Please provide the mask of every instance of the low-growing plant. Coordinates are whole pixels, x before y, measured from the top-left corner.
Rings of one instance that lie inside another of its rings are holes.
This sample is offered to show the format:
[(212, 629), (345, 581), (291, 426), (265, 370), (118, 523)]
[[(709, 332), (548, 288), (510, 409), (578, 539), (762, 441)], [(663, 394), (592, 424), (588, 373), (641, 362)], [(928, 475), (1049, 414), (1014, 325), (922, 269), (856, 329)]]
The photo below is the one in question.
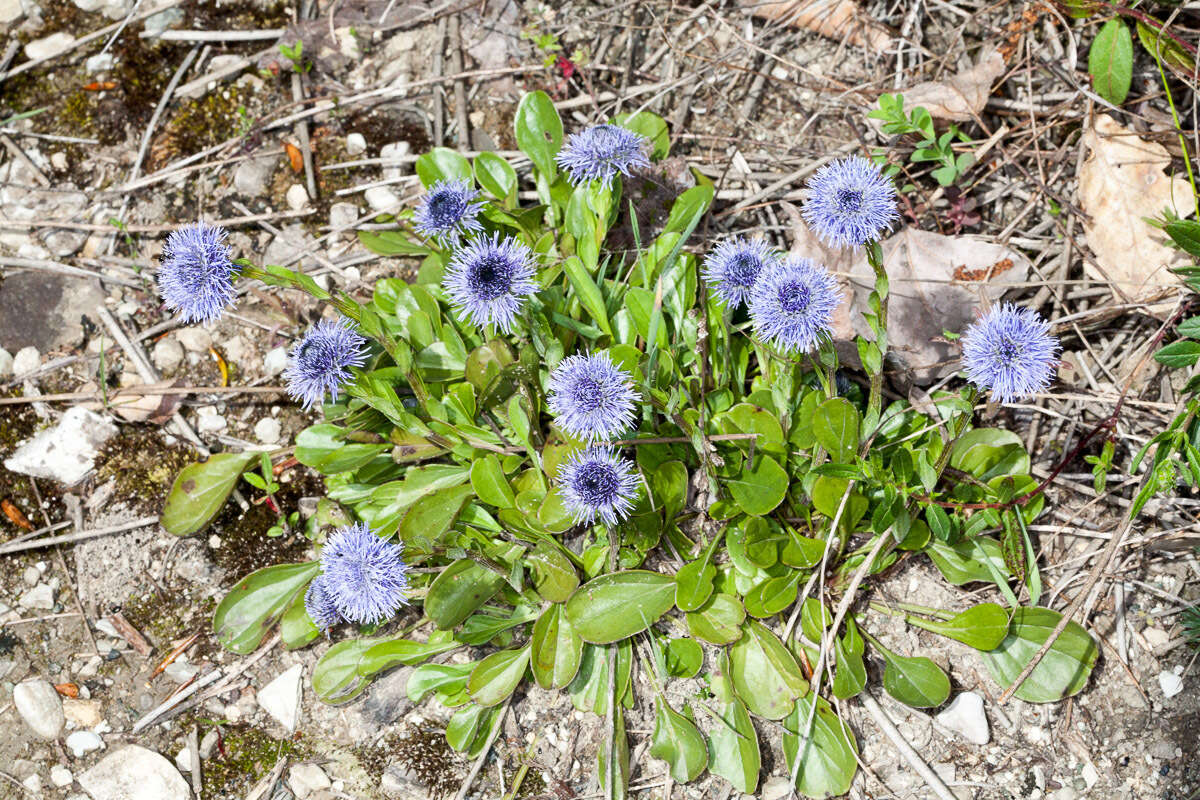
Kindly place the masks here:
[[(816, 173), (804, 214), (813, 230), (835, 247), (865, 247), (876, 277), (863, 314), (871, 334), (853, 340), (862, 372), (843, 369), (830, 330), (843, 290), (823, 266), (745, 239), (728, 239), (701, 258), (692, 237), (714, 200), (713, 185), (701, 174), (658, 215), (643, 202), (670, 147), (667, 124), (651, 112), (623, 115), (569, 138), (547, 94), (526, 94), (515, 112), (515, 138), (530, 167), (525, 177), (495, 152), (466, 157), (438, 147), (415, 162), (426, 197), (395, 218), (396, 230), (359, 233), (363, 244), (378, 253), (421, 259), (417, 280), (381, 279), (368, 302), (325, 290), (300, 272), (233, 259), (217, 230), (198, 225), (172, 234), (159, 279), (166, 304), (191, 321), (213, 320), (233, 297), (234, 277), (305, 290), (342, 316), (313, 328), (293, 350), (288, 389), (307, 406), (322, 405), (323, 419), (296, 437), (294, 458), (326, 476), (327, 491), (307, 529), (321, 547), (320, 561), (272, 566), (242, 578), (215, 610), (215, 635), (233, 652), (250, 653), (277, 624), (286, 647), (303, 647), (325, 633), (335, 639), (312, 673), (313, 690), (326, 702), (348, 702), (384, 670), (412, 664), (407, 694), (454, 708), (445, 736), (453, 748), (477, 755), (491, 740), (505, 706), (526, 681), (568, 693), (574, 706), (606, 720), (598, 777), (608, 797), (625, 797), (630, 765), (623, 713), (638, 702), (655, 706), (650, 753), (666, 762), (675, 781), (691, 781), (708, 769), (747, 793), (758, 786), (761, 761), (754, 717), (779, 735), (797, 791), (817, 798), (845, 793), (857, 770), (857, 741), (829, 700), (852, 698), (866, 688), (868, 653), (883, 664), (883, 690), (912, 707), (937, 707), (952, 693), (946, 672), (928, 657), (889, 649), (871, 631), (870, 609), (973, 647), (998, 683), (1011, 685), (1062, 617), (1038, 604), (1042, 584), (1027, 527), (1044, 503), (1018, 435), (972, 422), (981, 390), (1004, 403), (1047, 386), (1058, 346), (1035, 313), (1004, 305), (988, 312), (962, 336), (968, 386), (936, 393), (921, 405), (884, 398), (889, 285), (878, 240), (897, 217), (892, 182), (866, 159), (846, 159)], [(987, 602), (949, 610), (860, 600), (874, 576), (911, 559), (927, 559), (951, 584), (994, 583), (1009, 607)], [(164, 509), (163, 526), (182, 536), (202, 529), (258, 455), (218, 454), (181, 472)], [(1073, 622), (1015, 694), (1031, 703), (1060, 700), (1084, 687), (1097, 654), (1092, 638)], [(707, 690), (678, 704), (664, 690), (672, 680), (700, 675)]]
[[(967, 169), (974, 163), (974, 155), (968, 152), (955, 154), (953, 147), (954, 142), (967, 143), (972, 141), (953, 123), (941, 134), (937, 134), (932, 117), (925, 107), (917, 106), (908, 111), (904, 109), (903, 95), (883, 93), (879, 98), (879, 107), (869, 112), (867, 116), (884, 121), (880, 130), (889, 135), (915, 135), (918, 139), (916, 147), (910, 155), (910, 160), (916, 164), (931, 162), (938, 165), (931, 172), (932, 177), (942, 186), (950, 186), (956, 183)], [(892, 167), (892, 174), (898, 173), (898, 167)]]

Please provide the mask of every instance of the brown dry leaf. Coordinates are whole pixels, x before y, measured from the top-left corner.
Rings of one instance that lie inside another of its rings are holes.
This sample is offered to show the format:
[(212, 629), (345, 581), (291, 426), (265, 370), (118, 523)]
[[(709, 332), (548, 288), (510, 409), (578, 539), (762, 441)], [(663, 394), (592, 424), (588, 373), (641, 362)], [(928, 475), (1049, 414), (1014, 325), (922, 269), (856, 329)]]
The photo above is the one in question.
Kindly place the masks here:
[(1144, 218), (1160, 216), (1165, 208), (1171, 208), (1178, 216), (1189, 216), (1194, 210), (1194, 194), (1187, 179), (1167, 174), (1171, 159), (1166, 149), (1157, 143), (1143, 140), (1107, 115), (1099, 115), (1082, 139), (1090, 155), (1080, 169), (1078, 194), (1080, 207), (1091, 218), (1084, 226), (1086, 240), (1096, 259), (1084, 261), (1085, 272), (1090, 278), (1107, 283), (1119, 299), (1128, 302), (1140, 302), (1160, 298), (1181, 282), (1169, 269), (1187, 262), (1186, 254), (1163, 245), (1165, 235), (1147, 223)]
[(891, 46), (892, 36), (888, 29), (866, 16), (856, 0), (783, 0), (779, 2), (761, 2), (750, 0), (742, 3), (754, 16), (773, 20), (790, 26), (809, 30), (832, 39), (847, 39), (851, 44), (881, 51)]
[(972, 67), (945, 80), (919, 83), (901, 92), (906, 110), (922, 105), (935, 118), (953, 121), (966, 121), (974, 119), (983, 109), (995, 83), (1004, 73), (1006, 68), (1004, 60), (995, 48), (987, 48), (980, 55), (978, 62)]
[[(171, 418), (182, 402), (183, 395), (164, 393), (160, 391), (143, 394), (131, 389), (123, 389), (110, 393), (108, 409), (127, 422), (149, 422), (161, 425)], [(175, 380), (167, 380), (145, 385), (139, 388), (160, 390), (174, 387), (179, 383)], [(100, 410), (105, 407), (101, 402), (84, 402), (82, 406), (91, 410)], [(93, 383), (88, 383), (81, 387), (82, 392), (96, 392), (99, 388)]]
[[(960, 332), (976, 319), (985, 301), (995, 303), (1012, 284), (1027, 281), (1032, 266), (1026, 256), (980, 237), (962, 235), (954, 237), (907, 227), (896, 232), (881, 244), (890, 284), (888, 369), (900, 369), (905, 380), (924, 385), (959, 370), (959, 346), (942, 338), (943, 331)], [(849, 301), (842, 304), (834, 320), (834, 335), (841, 357), (849, 363), (859, 363), (852, 337), (870, 334), (862, 315), (874, 283), (874, 273), (868, 265), (865, 252), (826, 247), (811, 233), (793, 207), (782, 204), (792, 221), (793, 236), (792, 254), (814, 259), (839, 276)], [(974, 280), (961, 280), (954, 276), (987, 276)]]

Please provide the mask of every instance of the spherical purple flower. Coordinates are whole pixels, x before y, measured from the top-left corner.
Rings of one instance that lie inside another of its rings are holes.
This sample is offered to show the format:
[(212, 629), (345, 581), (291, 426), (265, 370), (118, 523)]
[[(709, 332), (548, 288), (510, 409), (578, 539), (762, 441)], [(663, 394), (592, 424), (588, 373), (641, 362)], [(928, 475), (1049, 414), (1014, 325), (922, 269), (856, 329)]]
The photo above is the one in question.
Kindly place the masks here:
[(288, 393), (300, 402), (305, 409), (309, 409), (323, 401), (327, 391), (336, 402), (340, 387), (351, 379), (350, 366), (362, 366), (366, 358), (366, 339), (358, 333), (351, 321), (343, 317), (336, 320), (322, 320), (312, 327), (292, 350), (290, 362), (283, 375), (288, 384)]
[(701, 269), (702, 276), (722, 302), (732, 309), (749, 302), (752, 287), (765, 264), (779, 258), (780, 254), (765, 241), (736, 238), (723, 241), (706, 257)]
[(447, 267), (442, 284), (461, 320), (467, 320), (478, 326), (493, 324), (506, 333), (511, 332), (513, 322), (526, 297), (537, 292), (539, 287), (535, 281), (535, 263), (532, 251), (523, 243), (512, 237), (501, 238), (497, 232), (490, 238), (481, 237), (473, 240), (457, 251)]
[(231, 257), (231, 249), (224, 244), (227, 234), (223, 228), (211, 226), (202, 221), (171, 232), (166, 243), (158, 273), (159, 293), (168, 308), (178, 313), (184, 322), (210, 322), (220, 317), (225, 307), (232, 304), (236, 296), (232, 280), (235, 269)]
[(566, 143), (556, 156), (557, 163), (568, 173), (571, 183), (578, 186), (594, 179), (606, 188), (618, 173), (629, 176), (632, 169), (649, 167), (650, 163), (645, 151), (649, 141), (644, 137), (620, 126), (609, 124), (600, 124), (569, 136)]
[(831, 333), (833, 313), (841, 302), (841, 292), (834, 277), (822, 267), (807, 258), (788, 257), (766, 265), (750, 293), (749, 309), (754, 330), (761, 340), (773, 343), (787, 353), (808, 352)]
[(609, 439), (630, 428), (634, 419), (634, 404), (640, 397), (633, 387), (631, 375), (613, 363), (607, 352), (599, 352), (589, 355), (576, 354), (563, 359), (549, 376), (547, 405), (556, 416), (558, 424), (569, 435), (588, 442)]
[(1057, 339), (1049, 334), (1049, 325), (1036, 311), (1006, 303), (993, 308), (967, 329), (962, 340), (963, 363), (970, 380), (982, 389), (989, 390), (999, 402), (1008, 402), (1030, 395), (1047, 387), (1052, 379), (1059, 347)]
[(304, 602), (306, 612), (318, 629), (325, 632), (342, 620), (341, 616), (327, 586), (327, 580), (324, 574), (318, 574), (311, 582), (305, 593)]
[(403, 605), (407, 604), (406, 596), (408, 589), (407, 566), (402, 559), (403, 547), (376, 536), (364, 522), (338, 529), (328, 538), (320, 558), (327, 591), (340, 615), (353, 623), (378, 623), (390, 617)]
[(558, 469), (559, 490), (565, 505), (577, 524), (591, 523), (598, 517), (607, 524), (613, 525), (627, 517), (637, 497), (639, 480), (632, 461), (619, 457), (613, 449), (606, 447), (592, 447), (572, 454)]
[(483, 228), (477, 218), (483, 203), (475, 200), (480, 194), (467, 180), (442, 180), (434, 183), (423, 197), (414, 214), (414, 227), (420, 234), (444, 244), (456, 244), (461, 237), (480, 232)]
[(802, 210), (803, 217), (819, 238), (831, 245), (857, 247), (878, 239), (899, 217), (896, 208), (897, 199), (894, 185), (873, 162), (861, 157), (853, 156), (821, 167), (808, 182), (809, 197)]

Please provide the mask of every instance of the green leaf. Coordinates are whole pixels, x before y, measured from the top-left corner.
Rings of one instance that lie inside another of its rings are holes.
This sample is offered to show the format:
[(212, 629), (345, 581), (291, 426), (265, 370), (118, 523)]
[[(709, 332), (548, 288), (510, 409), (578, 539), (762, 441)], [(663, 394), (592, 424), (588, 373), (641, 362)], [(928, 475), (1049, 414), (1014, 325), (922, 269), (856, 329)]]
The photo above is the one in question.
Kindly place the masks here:
[(496, 455), (490, 453), (473, 461), (470, 472), (470, 481), (476, 495), (484, 502), (500, 508), (515, 508), (515, 496)]
[(646, 629), (670, 609), (674, 603), (675, 581), (666, 575), (642, 570), (629, 570), (599, 576), (578, 588), (566, 602), (566, 615), (583, 640), (591, 643), (604, 644), (620, 641)]
[(591, 712), (603, 717), (607, 713), (609, 696), (608, 675), (608, 653), (610, 648), (616, 648), (616, 660), (615, 694), (618, 699), (618, 707), (632, 707), (633, 695), (631, 687), (632, 671), (632, 645), (630, 639), (617, 644), (605, 646), (585, 644), (578, 673), (568, 688), (573, 704), (578, 710)]
[(1010, 476), (1029, 474), (1030, 460), (1021, 439), (1017, 434), (1007, 430), (991, 428), (976, 428), (967, 432), (957, 440), (951, 453), (950, 466), (961, 471), (969, 473), (981, 481), (986, 482), (998, 476)]
[(607, 335), (612, 336), (612, 330), (605, 307), (603, 295), (581, 259), (575, 255), (562, 262), (562, 266), (573, 289), (580, 302), (596, 323)]
[(659, 694), (655, 700), (656, 715), (649, 754), (666, 762), (672, 779), (679, 783), (686, 783), (695, 779), (707, 767), (708, 755), (704, 738), (695, 725), (683, 715), (673, 710)]
[(717, 570), (710, 564), (707, 553), (703, 558), (685, 564), (675, 575), (676, 587), (675, 604), (681, 611), (690, 612), (700, 608), (706, 603), (713, 591), (713, 581)]
[(428, 247), (411, 240), (401, 231), (390, 231), (374, 232), (361, 230), (356, 232), (360, 242), (369, 250), (377, 254), (387, 257), (406, 255), (417, 256), (425, 256), (431, 252)]
[(711, 729), (707, 739), (711, 772), (726, 779), (740, 792), (753, 795), (757, 787), (761, 761), (757, 733), (746, 707), (740, 700), (733, 698), (721, 708), (718, 722)]
[(447, 180), (464, 180), (473, 185), (474, 179), (473, 171), (470, 163), (463, 155), (452, 149), (444, 147), (436, 147), (422, 155), (416, 160), (415, 167), (416, 172), (424, 187), (428, 188), (438, 181)]
[(455, 641), (450, 634), (443, 632), (433, 632), (426, 643), (402, 638), (390, 639), (377, 643), (363, 654), (359, 665), (360, 675), (371, 675), (397, 665), (409, 665), (418, 664), (436, 655), (461, 647), (461, 643)]
[(921, 708), (935, 707), (941, 705), (949, 696), (951, 687), (948, 677), (936, 663), (926, 657), (905, 657), (887, 650), (872, 640), (885, 660), (885, 670), (883, 678), (884, 689), (896, 699), (912, 707)]
[(218, 514), (246, 468), (258, 457), (258, 452), (235, 454), (224, 453), (211, 456), (207, 461), (188, 465), (177, 476), (168, 495), (160, 520), (162, 527), (168, 532), (177, 536), (186, 536), (200, 531)]
[(442, 570), (430, 585), (424, 603), (426, 615), (441, 629), (448, 630), (458, 625), (492, 597), (503, 583), (504, 578), (466, 558), (454, 562)]
[[(1071, 621), (1031, 674), (1015, 692), (1015, 696), (1028, 702), (1041, 703), (1055, 702), (1078, 693), (1086, 685), (1098, 655), (1098, 649), (1090, 634), (1076, 622)], [(1020, 607), (1015, 610), (1008, 635), (998, 648), (980, 654), (993, 678), (1007, 689), (1044, 643), (1062, 618), (1060, 612), (1040, 607)]]
[(1200, 338), (1200, 316), (1196, 316), (1181, 321), (1177, 327), (1176, 331), (1180, 336), (1192, 338)]
[(797, 599), (798, 585), (804, 574), (798, 570), (791, 570), (788, 574), (767, 579), (756, 585), (744, 598), (745, 607), (748, 613), (759, 618), (767, 618), (779, 613), (792, 604)]
[(695, 676), (703, 665), (704, 657), (703, 650), (700, 644), (693, 639), (684, 637), (669, 639), (665, 646), (665, 663), (668, 675), (678, 678), (690, 678)]
[(927, 619), (910, 615), (906, 616), (906, 620), (909, 624), (964, 643), (978, 650), (987, 651), (995, 649), (1007, 636), (1009, 629), (1009, 613), (1001, 606), (994, 603), (981, 603), (945, 621)]
[(579, 670), (584, 643), (562, 611), (563, 605), (555, 602), (546, 610), (534, 625), (531, 638), (531, 668), (536, 681), (543, 689), (562, 688), (570, 684)]
[(296, 437), (296, 449), (294, 455), (299, 462), (315, 469), (325, 475), (354, 470), (369, 463), (376, 457), (388, 449), (388, 443), (374, 444), (345, 442), (347, 430), (331, 424), (318, 424), (305, 429)]
[(662, 233), (676, 232), (681, 233), (693, 230), (703, 215), (711, 205), (714, 197), (714, 189), (710, 186), (698, 185), (685, 191), (676, 198), (673, 204), (666, 224)]
[(937, 539), (931, 540), (925, 551), (945, 578), (952, 583), (960, 586), (973, 581), (992, 582), (995, 570), (1004, 575), (1007, 571), (999, 543), (990, 537), (979, 536), (966, 539), (954, 545), (950, 545)]
[(668, 126), (663, 118), (649, 111), (640, 111), (633, 113), (623, 113), (612, 117), (612, 123), (639, 134), (649, 140), (651, 144), (651, 157), (657, 161), (668, 156), (670, 146)]
[(514, 116), (514, 132), (518, 146), (531, 160), (536, 168), (548, 181), (552, 181), (557, 171), (554, 159), (563, 141), (563, 128), (561, 120), (549, 96), (544, 91), (536, 91), (523, 95)]
[[(783, 723), (784, 731), (782, 739), (784, 755), (796, 789), (806, 797), (819, 798), (841, 796), (848, 792), (857, 769), (857, 743), (848, 726), (835, 714), (827, 701), (810, 692), (798, 700)], [(809, 717), (813, 719), (812, 732), (806, 736)], [(813, 714), (814, 701), (817, 708)]]
[(405, 686), (405, 693), (412, 702), (419, 703), (431, 692), (442, 694), (457, 694), (465, 689), (467, 679), (477, 664), (472, 662), (461, 664), (425, 664), (412, 671)]
[(1127, 25), (1118, 18), (1107, 21), (1097, 35), (1089, 50), (1088, 59), (1088, 70), (1093, 82), (1093, 87), (1100, 96), (1114, 105), (1120, 105), (1126, 98), (1131, 84), (1133, 60), (1132, 36)]
[(712, 595), (702, 607), (695, 611), (687, 613), (686, 620), (691, 635), (704, 641), (718, 645), (728, 644), (737, 640), (742, 636), (741, 626), (747, 613), (739, 599), (731, 595), (718, 593)]
[(757, 455), (753, 466), (744, 466), (740, 475), (735, 479), (728, 479), (727, 484), (734, 500), (745, 513), (756, 516), (765, 515), (777, 507), (786, 494), (789, 483), (787, 474), (771, 456)]
[(413, 504), (404, 515), (397, 531), (398, 538), (403, 542), (417, 546), (421, 550), (430, 550), (449, 529), (467, 501), (475, 494), (471, 485), (461, 485), (438, 490), (422, 497)]
[(1179, 340), (1164, 347), (1154, 353), (1155, 360), (1171, 368), (1190, 367), (1200, 359), (1200, 342), (1187, 340)]
[[(1135, 25), (1140, 43), (1153, 58), (1158, 58), (1182, 77), (1189, 78), (1195, 72), (1196, 64), (1194, 57), (1169, 35), (1160, 34), (1162, 24), (1155, 20), (1149, 24), (1139, 20)], [(1143, 19), (1150, 20), (1149, 16)]]
[(856, 408), (844, 398), (836, 397), (825, 401), (818, 406), (812, 420), (812, 430), (817, 442), (826, 450), (834, 461), (845, 463), (852, 461), (858, 447), (860, 416)]
[(445, 731), (446, 741), (454, 750), (462, 752), (467, 750), (480, 733), (481, 724), (488, 709), (475, 704), (468, 704), (457, 709), (448, 722)]
[(370, 684), (359, 672), (359, 663), (362, 656), (376, 643), (372, 639), (348, 639), (336, 643), (322, 656), (313, 669), (311, 682), (314, 693), (324, 702), (333, 704), (349, 702), (363, 692)]
[(472, 672), (468, 680), (467, 688), (473, 700), (478, 704), (485, 707), (497, 705), (509, 697), (520, 683), (530, 659), (530, 647), (526, 646), (518, 650), (503, 650), (490, 654), (481, 661)]
[(845, 699), (858, 695), (866, 685), (867, 675), (864, 661), (865, 643), (853, 620), (848, 618), (845, 621), (845, 634), (835, 639), (836, 670), (831, 689), (838, 699)]
[(565, 602), (578, 587), (579, 581), (575, 567), (561, 550), (551, 544), (539, 543), (535, 549), (526, 555), (526, 560), (533, 573), (533, 586), (540, 596), (549, 602), (558, 603)]
[[(598, 783), (606, 800), (627, 800), (629, 796), (630, 756), (623, 714), (619, 706), (614, 710), (614, 734), (610, 737), (606, 736), (600, 747), (597, 758), (597, 767)], [(613, 785), (609, 787), (610, 780)]]
[(298, 564), (281, 564), (258, 570), (240, 580), (221, 601), (214, 612), (213, 627), (217, 639), (224, 647), (238, 654), (247, 654), (254, 651), (263, 640), (270, 629), (280, 618), (320, 569), (318, 561)]
[(1200, 222), (1194, 220), (1180, 219), (1168, 223), (1164, 228), (1169, 237), (1183, 250), (1194, 257), (1200, 258)]
[(320, 631), (309, 616), (305, 608), (303, 592), (298, 592), (280, 619), (280, 634), (282, 642), (287, 649), (292, 650), (305, 646), (320, 636)]
[(515, 205), (518, 180), (516, 172), (508, 162), (491, 151), (485, 151), (480, 153), (475, 157), (474, 166), (474, 176), (479, 184), (496, 198), (502, 201), (507, 208)]
[(809, 687), (792, 655), (773, 633), (756, 621), (750, 619), (743, 625), (741, 638), (730, 647), (730, 678), (738, 695), (746, 704), (752, 713), (768, 719), (782, 719), (787, 715), (795, 700), (807, 692)]
[(685, 508), (688, 486), (688, 472), (683, 463), (677, 460), (672, 460), (661, 464), (646, 476), (655, 506), (663, 511), (666, 520), (672, 520)]

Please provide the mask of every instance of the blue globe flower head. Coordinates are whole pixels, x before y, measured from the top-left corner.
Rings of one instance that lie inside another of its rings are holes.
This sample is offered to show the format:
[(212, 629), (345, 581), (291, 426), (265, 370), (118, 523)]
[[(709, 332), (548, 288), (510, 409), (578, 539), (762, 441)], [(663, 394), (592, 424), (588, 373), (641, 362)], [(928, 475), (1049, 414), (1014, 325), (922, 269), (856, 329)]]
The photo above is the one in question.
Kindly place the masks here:
[(326, 589), (339, 615), (352, 622), (365, 624), (382, 622), (395, 614), (400, 607), (407, 604), (408, 568), (402, 558), (403, 547), (375, 535), (365, 523), (356, 524), (337, 529), (328, 539), (320, 557)]
[(324, 574), (318, 574), (309, 585), (305, 593), (304, 602), (306, 612), (318, 629), (325, 632), (342, 620), (334, 600), (327, 587), (327, 580)]
[(535, 258), (529, 247), (513, 237), (501, 238), (499, 233), (474, 239), (458, 250), (446, 268), (443, 286), (460, 320), (468, 321), (477, 326), (494, 325), (505, 333), (510, 333), (516, 316), (528, 296), (535, 294), (540, 288), (535, 281)]
[(634, 168), (645, 168), (651, 165), (646, 153), (649, 143), (645, 137), (619, 126), (610, 124), (600, 124), (570, 136), (555, 158), (559, 166), (567, 172), (571, 183), (576, 186), (595, 180), (607, 188), (618, 173), (628, 177)]
[(185, 323), (210, 322), (219, 318), (226, 307), (232, 304), (236, 296), (233, 285), (234, 267), (231, 256), (231, 250), (225, 243), (227, 232), (222, 228), (198, 222), (175, 230), (169, 235), (158, 272), (159, 293), (168, 308), (177, 313)]
[(811, 229), (827, 244), (846, 247), (859, 247), (880, 238), (899, 217), (896, 209), (897, 197), (893, 182), (870, 160), (856, 156), (833, 162), (820, 168), (807, 183), (809, 195), (801, 213)]
[(591, 447), (572, 454), (558, 469), (559, 490), (565, 506), (577, 524), (591, 524), (598, 518), (607, 524), (614, 525), (628, 517), (637, 497), (639, 480), (632, 461), (621, 457), (610, 447)]
[(722, 241), (706, 258), (701, 268), (701, 275), (724, 305), (732, 309), (749, 302), (751, 290), (765, 264), (780, 258), (780, 254), (766, 241), (735, 238)]
[(634, 420), (634, 406), (640, 395), (634, 390), (631, 375), (614, 364), (607, 352), (599, 352), (588, 355), (576, 354), (563, 359), (551, 374), (547, 384), (548, 394), (547, 403), (561, 428), (572, 437), (588, 442), (611, 439), (630, 428)]
[(359, 334), (350, 320), (342, 317), (336, 320), (322, 320), (312, 327), (292, 350), (289, 364), (283, 375), (286, 380), (289, 395), (298, 400), (306, 410), (322, 402), (327, 391), (336, 402), (341, 386), (351, 380), (350, 366), (362, 366), (366, 359), (366, 339)]
[(809, 352), (821, 341), (831, 335), (833, 314), (842, 300), (842, 294), (834, 277), (821, 266), (806, 258), (789, 256), (764, 268), (753, 288), (748, 306), (754, 331), (761, 340), (772, 343), (788, 354)]
[(963, 363), (970, 381), (985, 390), (990, 390), (996, 400), (1007, 403), (1046, 389), (1053, 377), (1059, 348), (1058, 340), (1049, 334), (1049, 325), (1036, 311), (1006, 303), (991, 309), (967, 329), (962, 338)]
[(414, 214), (414, 227), (419, 233), (444, 245), (457, 243), (460, 238), (480, 232), (483, 228), (477, 218), (484, 203), (476, 200), (480, 194), (467, 180), (442, 180), (435, 183), (422, 198)]

